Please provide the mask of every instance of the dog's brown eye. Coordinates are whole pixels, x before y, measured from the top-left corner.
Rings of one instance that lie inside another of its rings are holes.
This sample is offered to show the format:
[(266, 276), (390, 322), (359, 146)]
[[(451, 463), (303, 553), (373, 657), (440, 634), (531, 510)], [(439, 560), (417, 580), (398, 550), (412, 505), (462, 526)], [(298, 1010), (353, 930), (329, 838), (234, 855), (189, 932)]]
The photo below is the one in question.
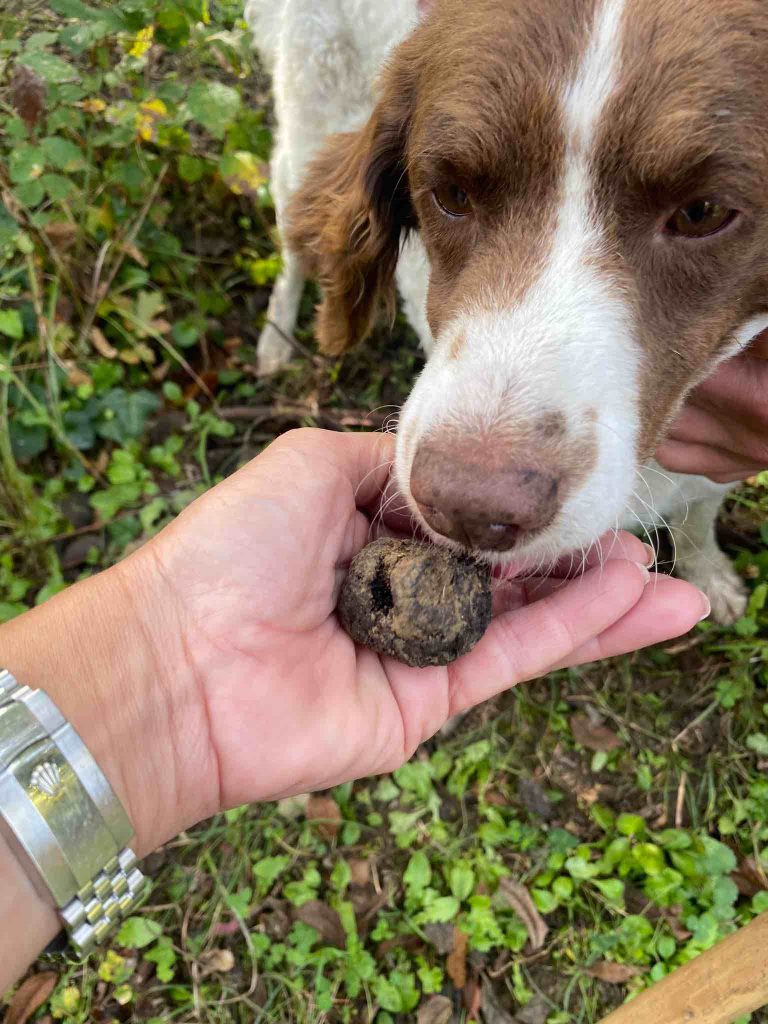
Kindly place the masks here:
[(737, 211), (712, 201), (703, 199), (695, 201), (676, 211), (668, 223), (667, 228), (670, 233), (689, 238), (703, 238), (717, 233), (729, 225), (737, 215)]
[(434, 190), (433, 194), (437, 204), (443, 212), (452, 217), (464, 217), (472, 213), (472, 205), (469, 196), (461, 187), (454, 183), (448, 183), (440, 186)]

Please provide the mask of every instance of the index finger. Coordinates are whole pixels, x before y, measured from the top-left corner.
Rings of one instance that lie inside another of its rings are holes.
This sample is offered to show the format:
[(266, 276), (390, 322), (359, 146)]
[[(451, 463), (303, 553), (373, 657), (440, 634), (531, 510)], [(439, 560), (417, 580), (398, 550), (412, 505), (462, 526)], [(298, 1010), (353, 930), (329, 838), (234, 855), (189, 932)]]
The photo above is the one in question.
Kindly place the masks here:
[(555, 665), (565, 663), (577, 652), (589, 650), (591, 642), (620, 621), (642, 601), (642, 614), (636, 616), (621, 636), (627, 650), (632, 648), (633, 637), (638, 647), (672, 638), (692, 628), (701, 617), (705, 600), (695, 587), (676, 581), (677, 615), (671, 620), (654, 614), (653, 591), (645, 600), (646, 586), (653, 578), (640, 564), (631, 561), (613, 560), (554, 591), (540, 601), (499, 616), (492, 623), (486, 635), (476, 648), (449, 668), (451, 715), (481, 702), (523, 681), (544, 675)]
[(313, 428), (304, 428), (290, 431), (276, 440), (264, 454), (291, 451), (312, 463), (330, 470), (346, 480), (352, 488), (358, 508), (365, 508), (375, 502), (384, 490), (389, 479), (395, 452), (395, 438), (393, 434), (340, 432)]

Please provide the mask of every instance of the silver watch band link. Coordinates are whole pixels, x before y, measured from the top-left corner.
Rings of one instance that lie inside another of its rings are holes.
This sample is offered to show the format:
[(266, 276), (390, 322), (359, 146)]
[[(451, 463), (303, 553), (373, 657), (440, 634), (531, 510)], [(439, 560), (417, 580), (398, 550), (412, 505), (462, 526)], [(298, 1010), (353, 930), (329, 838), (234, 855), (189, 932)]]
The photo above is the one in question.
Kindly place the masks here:
[(71, 901), (59, 912), (70, 934), (70, 940), (79, 954), (84, 955), (103, 942), (116, 924), (127, 916), (136, 905), (143, 893), (147, 881), (136, 866), (137, 859), (131, 848), (125, 848), (118, 856), (113, 858), (93, 880), (85, 885)]
[(138, 903), (146, 883), (136, 864), (136, 857), (127, 844), (133, 834), (131, 824), (107, 780), (70, 723), (44, 692), (19, 685), (11, 674), (0, 669), (0, 829), (21, 856), (21, 861), (35, 866), (30, 876), (42, 895), (53, 898), (77, 952), (84, 955), (105, 938), (114, 923), (126, 916)]

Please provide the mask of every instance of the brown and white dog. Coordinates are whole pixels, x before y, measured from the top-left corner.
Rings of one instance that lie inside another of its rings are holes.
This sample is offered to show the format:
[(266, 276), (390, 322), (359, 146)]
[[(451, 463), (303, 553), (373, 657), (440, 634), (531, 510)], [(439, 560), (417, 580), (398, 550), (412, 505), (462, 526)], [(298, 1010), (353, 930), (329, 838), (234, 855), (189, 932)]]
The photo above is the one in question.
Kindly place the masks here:
[(437, 541), (473, 549), (491, 560), (529, 568), (585, 547), (610, 528), (667, 523), (677, 536), (679, 573), (707, 591), (719, 621), (732, 621), (744, 611), (744, 588), (714, 539), (714, 521), (725, 489), (699, 477), (668, 476), (649, 460), (689, 390), (768, 326), (768, 9), (766, 0), (381, 0), (248, 0), (247, 17), (273, 70), (279, 131), (273, 171), (279, 222), (286, 243), (285, 269), (273, 295), (259, 353), (265, 370), (286, 358), (281, 332), (292, 331), (305, 273), (323, 286), (316, 333), (322, 350), (337, 355), (367, 335), (381, 307), (393, 309), (396, 288), (429, 356), (399, 421), (396, 472), (399, 485), (420, 525)]

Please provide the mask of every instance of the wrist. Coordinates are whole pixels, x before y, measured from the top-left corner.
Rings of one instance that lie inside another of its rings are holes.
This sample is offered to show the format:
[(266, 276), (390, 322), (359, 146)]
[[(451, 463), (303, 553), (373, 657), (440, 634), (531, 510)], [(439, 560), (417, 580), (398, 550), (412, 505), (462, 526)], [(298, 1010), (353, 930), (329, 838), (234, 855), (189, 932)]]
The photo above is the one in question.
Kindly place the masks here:
[(125, 808), (136, 834), (133, 847), (139, 857), (215, 809), (215, 778), (208, 750), (205, 715), (192, 674), (185, 668), (181, 638), (164, 607), (161, 581), (151, 572), (151, 562), (138, 553), (127, 561), (75, 586), (0, 629), (0, 662), (24, 685), (46, 691), (76, 729)]
[[(25, 867), (0, 833), (0, 920), (3, 924), (0, 938), (0, 1000), (7, 989), (60, 930), (61, 924), (53, 907), (41, 897), (32, 882)], [(13, 938), (7, 945), (3, 941), (4, 936)]]

